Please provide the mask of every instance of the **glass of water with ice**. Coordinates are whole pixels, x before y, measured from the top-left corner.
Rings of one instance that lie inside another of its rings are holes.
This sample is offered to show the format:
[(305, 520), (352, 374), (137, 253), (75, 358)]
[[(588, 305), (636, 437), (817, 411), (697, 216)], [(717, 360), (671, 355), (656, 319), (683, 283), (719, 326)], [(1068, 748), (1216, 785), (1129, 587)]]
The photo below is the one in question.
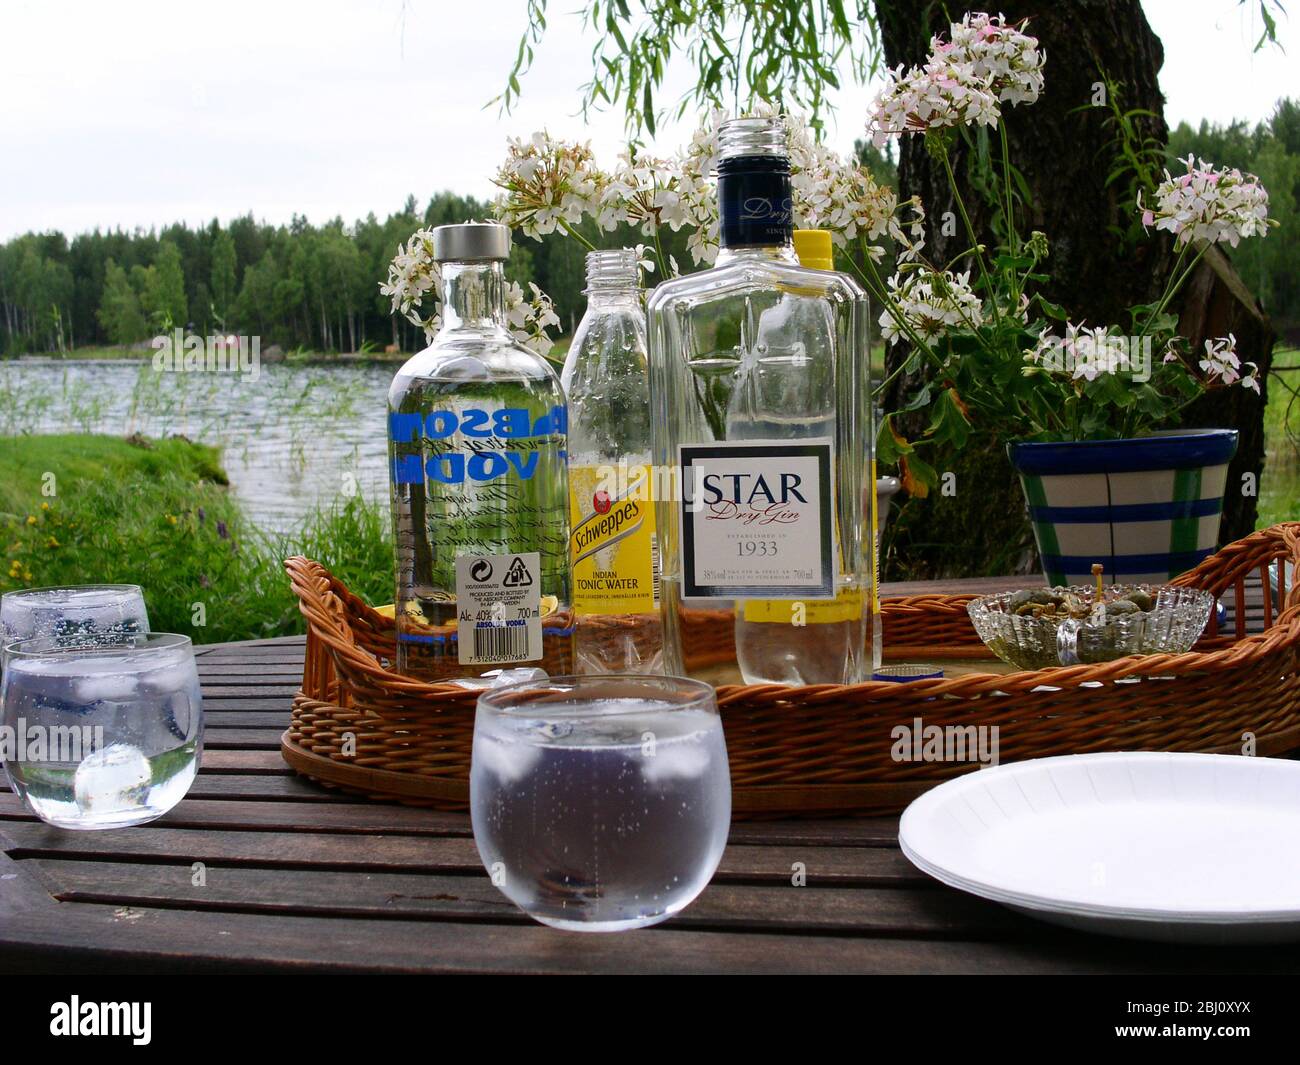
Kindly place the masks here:
[(494, 884), (526, 913), (544, 924), (578, 931), (615, 931), (653, 925), (679, 912), (701, 893), (718, 866), (729, 831), (731, 796), (726, 745), (712, 687), (701, 682), (670, 677), (592, 675), (527, 682), (485, 692), (478, 700), (471, 768), (471, 811), (475, 844)]
[(5, 643), (42, 636), (58, 637), (67, 642), (95, 641), (136, 633), (149, 633), (149, 622), (142, 590), (138, 585), (86, 585), (24, 589), (0, 594), (0, 633)]
[(32, 812), (51, 825), (71, 829), (100, 829), (142, 824), (165, 814), (186, 794), (197, 772), (202, 740), (201, 695), (192, 644), (187, 636), (172, 634), (130, 634), (96, 643), (73, 643), (54, 635), (9, 643), (4, 649), (4, 673), (0, 688), (0, 748), (12, 787)]

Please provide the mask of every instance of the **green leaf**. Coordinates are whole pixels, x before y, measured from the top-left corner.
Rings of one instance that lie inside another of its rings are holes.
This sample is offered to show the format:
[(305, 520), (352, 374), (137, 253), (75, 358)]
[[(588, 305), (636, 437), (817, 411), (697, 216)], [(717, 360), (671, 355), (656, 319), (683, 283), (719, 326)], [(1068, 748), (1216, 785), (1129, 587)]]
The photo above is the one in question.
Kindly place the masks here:
[(930, 488), (938, 485), (938, 476), (934, 468), (925, 462), (913, 452), (901, 460), (900, 467), (904, 488), (909, 494), (919, 498), (925, 498)]
[(915, 411), (923, 408), (929, 406), (932, 401), (931, 390), (931, 382), (926, 382), (906, 403), (902, 408), (902, 411), (907, 412)]
[(1062, 307), (1040, 295), (1035, 298), (1039, 306), (1045, 315), (1059, 321), (1068, 321), (1068, 312)]

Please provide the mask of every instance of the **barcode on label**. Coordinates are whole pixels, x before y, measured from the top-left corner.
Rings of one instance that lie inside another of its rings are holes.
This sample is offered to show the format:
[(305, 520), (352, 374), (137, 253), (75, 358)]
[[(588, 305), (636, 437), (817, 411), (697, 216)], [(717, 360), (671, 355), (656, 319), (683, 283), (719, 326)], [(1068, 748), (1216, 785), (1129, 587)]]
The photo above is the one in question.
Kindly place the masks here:
[(656, 606), (660, 603), (661, 571), (661, 562), (657, 534), (653, 531), (650, 535), (652, 577), (652, 592), (653, 600)]
[(528, 660), (528, 631), (525, 625), (510, 627), (491, 626), (473, 629), (473, 652), (474, 660), (480, 662), (515, 662)]

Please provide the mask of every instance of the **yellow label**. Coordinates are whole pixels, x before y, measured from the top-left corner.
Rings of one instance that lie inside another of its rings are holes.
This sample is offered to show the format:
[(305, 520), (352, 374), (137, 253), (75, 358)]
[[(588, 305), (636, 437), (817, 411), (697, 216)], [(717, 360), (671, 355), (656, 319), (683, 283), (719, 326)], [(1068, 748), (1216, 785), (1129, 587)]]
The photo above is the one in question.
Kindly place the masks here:
[(570, 466), (569, 474), (572, 533), (573, 601), (578, 614), (648, 614), (657, 610), (657, 564), (650, 466)]
[(871, 524), (871, 589), (873, 614), (880, 614), (881, 610), (879, 596), (879, 554), (880, 550), (879, 535), (879, 501), (876, 492), (877, 469), (874, 453), (870, 465), (870, 479), (869, 484)]
[(798, 626), (853, 621), (862, 616), (863, 597), (861, 588), (847, 588), (841, 590), (834, 600), (767, 599), (749, 599), (743, 601), (743, 621), (757, 623), (778, 623)]

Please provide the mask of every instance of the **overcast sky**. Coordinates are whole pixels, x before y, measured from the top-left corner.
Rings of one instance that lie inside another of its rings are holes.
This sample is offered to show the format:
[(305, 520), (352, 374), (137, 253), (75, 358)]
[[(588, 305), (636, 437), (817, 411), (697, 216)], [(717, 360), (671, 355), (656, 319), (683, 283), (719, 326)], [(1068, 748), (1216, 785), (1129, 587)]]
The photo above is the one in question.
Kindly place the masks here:
[[(524, 0), (191, 0), (0, 0), (0, 240), (31, 229), (135, 228), (253, 214), (276, 223), (302, 213), (313, 221), (390, 214), (413, 192), (421, 204), (442, 188), (486, 197), (507, 136), (546, 127), (555, 135), (592, 140), (600, 157), (613, 160), (623, 127), (620, 114), (600, 115), (587, 125), (576, 113), (579, 86), (589, 77), (591, 45), (574, 15), (579, 0), (552, 0), (551, 25), (516, 112), (503, 117), (483, 105), (500, 91), (523, 24)], [(1167, 52), (1161, 79), (1169, 121), (1265, 117), (1281, 95), (1300, 95), (1300, 11), (1279, 23), (1286, 55), (1273, 48), (1251, 54), (1259, 32), (1256, 0), (1145, 0), (1144, 7)], [(846, 150), (859, 135), (871, 89), (841, 92), (831, 141)], [(658, 140), (665, 153), (683, 140), (685, 130), (668, 128)], [(685, 68), (675, 72), (672, 99), (684, 88)]]

